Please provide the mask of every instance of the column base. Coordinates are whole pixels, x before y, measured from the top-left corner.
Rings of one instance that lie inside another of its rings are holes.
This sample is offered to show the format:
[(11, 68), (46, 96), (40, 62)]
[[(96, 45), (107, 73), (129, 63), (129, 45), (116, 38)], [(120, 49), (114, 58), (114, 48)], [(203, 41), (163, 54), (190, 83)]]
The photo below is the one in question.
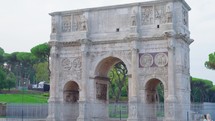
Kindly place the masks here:
[(127, 121), (138, 121), (138, 119), (136, 118), (128, 118)]
[(77, 118), (77, 121), (90, 121), (86, 118)]
[(46, 121), (57, 121), (53, 115), (48, 115), (48, 118), (47, 116)]

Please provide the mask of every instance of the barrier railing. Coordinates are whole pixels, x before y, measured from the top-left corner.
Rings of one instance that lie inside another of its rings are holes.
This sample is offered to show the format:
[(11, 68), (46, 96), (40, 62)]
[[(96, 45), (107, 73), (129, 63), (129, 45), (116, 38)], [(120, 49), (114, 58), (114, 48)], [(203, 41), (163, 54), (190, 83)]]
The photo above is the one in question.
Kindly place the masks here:
[[(2, 118), (11, 119), (46, 119), (48, 115), (48, 104), (6, 104), (6, 116)], [(204, 114), (210, 114), (213, 120), (215, 119), (215, 103), (205, 103), (201, 104), (191, 104), (190, 110), (189, 114), (187, 111), (187, 121), (201, 121)], [(146, 105), (138, 104), (139, 108), (139, 114), (143, 113), (143, 115), (148, 118), (146, 119), (149, 121), (163, 121), (165, 115), (164, 111), (165, 105), (161, 103), (151, 106), (153, 105)], [(60, 118), (65, 120), (73, 118), (72, 119), (76, 120), (79, 114), (79, 104), (77, 103), (75, 104), (55, 104), (55, 109), (57, 117), (62, 117), (64, 118)], [(109, 104), (108, 105), (108, 115), (110, 120), (126, 120), (128, 117), (129, 110), (128, 105), (127, 103), (111, 103)], [(94, 107), (98, 104), (93, 104)], [(94, 113), (98, 113), (96, 112), (91, 112)], [(11, 120), (6, 120), (9, 121)]]

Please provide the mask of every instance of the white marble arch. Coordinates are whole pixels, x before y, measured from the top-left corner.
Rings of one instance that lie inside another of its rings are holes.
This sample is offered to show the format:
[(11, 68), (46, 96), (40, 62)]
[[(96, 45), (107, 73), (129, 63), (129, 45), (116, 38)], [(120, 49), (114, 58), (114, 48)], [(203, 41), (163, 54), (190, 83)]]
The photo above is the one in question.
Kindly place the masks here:
[[(140, 114), (141, 108), (140, 104), (147, 106), (146, 99), (147, 101), (146, 90), (147, 81), (154, 79), (158, 80), (164, 84), (165, 97), (165, 121), (184, 121), (188, 118), (185, 112), (189, 112), (189, 108), (183, 106), (178, 109), (178, 105), (190, 105), (189, 97), (183, 100), (177, 97), (190, 94), (189, 85), (189, 61), (189, 46), (193, 41), (190, 37), (188, 13), (191, 8), (184, 0), (155, 0), (151, 1), (121, 5), (75, 10), (50, 13), (52, 22), (52, 29), (49, 42), (51, 47), (50, 58), (51, 56), (50, 67), (51, 73), (49, 107), (49, 115), (46, 121), (59, 121), (62, 119), (69, 120), (68, 118), (59, 116), (57, 112), (61, 112), (64, 108), (56, 108), (56, 103), (63, 103), (63, 90), (64, 86), (68, 81), (75, 80), (80, 89), (78, 102), (79, 110), (77, 121), (108, 121), (107, 104), (97, 100), (97, 89), (101, 88), (106, 88), (107, 82), (107, 72), (113, 65), (120, 61), (124, 62), (128, 70), (129, 82), (129, 112), (127, 121), (148, 121), (149, 116)], [(185, 84), (179, 84), (182, 80)], [(102, 97), (102, 99), (108, 99), (108, 97)], [(182, 91), (179, 89), (186, 89), (186, 91)]]

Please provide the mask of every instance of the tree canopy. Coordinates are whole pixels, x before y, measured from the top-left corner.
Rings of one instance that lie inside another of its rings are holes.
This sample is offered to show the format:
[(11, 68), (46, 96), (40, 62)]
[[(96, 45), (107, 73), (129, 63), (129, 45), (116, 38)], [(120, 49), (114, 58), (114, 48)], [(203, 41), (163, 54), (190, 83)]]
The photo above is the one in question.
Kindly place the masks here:
[(0, 63), (4, 63), (3, 62), (4, 50), (0, 47)]
[(109, 85), (110, 83), (109, 90), (110, 90), (109, 93), (109, 97), (113, 99), (114, 99), (115, 102), (118, 102), (119, 101), (121, 96), (126, 97), (127, 97), (128, 89), (128, 78), (127, 73), (128, 71), (124, 63), (122, 62), (118, 62), (120, 63), (115, 64), (111, 70), (109, 71), (108, 76), (110, 78)]
[(191, 77), (191, 101), (194, 102), (215, 102), (215, 84), (214, 86), (212, 81), (198, 78), (195, 78)]
[(40, 44), (36, 46), (31, 49), (31, 52), (21, 52), (5, 53), (3, 49), (0, 46), (0, 66), (1, 70), (0, 72), (1, 77), (0, 84), (1, 82), (1, 86), (0, 88), (7, 88), (9, 89), (15, 86), (18, 88), (18, 87), (23, 86), (34, 83), (38, 81), (44, 81), (49, 82), (49, 73), (48, 64), (50, 49), (49, 45), (46, 43), (42, 44)]
[(6, 74), (0, 66), (0, 90), (4, 88), (5, 86), (5, 82)]
[(50, 45), (49, 47), (48, 43), (45, 43), (37, 45), (31, 49), (31, 53), (37, 57), (41, 59), (41, 61), (48, 61), (50, 54)]
[[(40, 44), (36, 46), (31, 49), (31, 53), (36, 56), (39, 60), (40, 63), (47, 62), (47, 66), (45, 66), (48, 73), (48, 80), (50, 80), (50, 74), (51, 72), (49, 68), (49, 64), (50, 50), (50, 45), (49, 47), (48, 43), (42, 43), (44, 44)], [(43, 73), (39, 73), (37, 70), (36, 74), (37, 72), (37, 76), (38, 78), (40, 74), (41, 74)], [(37, 69), (39, 69), (38, 67)], [(45, 76), (44, 78), (46, 78)]]
[(36, 65), (35, 63), (33, 67), (36, 72), (35, 75), (36, 82), (40, 81), (44, 81), (49, 82), (49, 73), (47, 69), (48, 67), (48, 62), (42, 62), (37, 64)]
[(215, 52), (210, 54), (209, 55), (209, 60), (205, 62), (205, 67), (209, 69), (215, 70)]

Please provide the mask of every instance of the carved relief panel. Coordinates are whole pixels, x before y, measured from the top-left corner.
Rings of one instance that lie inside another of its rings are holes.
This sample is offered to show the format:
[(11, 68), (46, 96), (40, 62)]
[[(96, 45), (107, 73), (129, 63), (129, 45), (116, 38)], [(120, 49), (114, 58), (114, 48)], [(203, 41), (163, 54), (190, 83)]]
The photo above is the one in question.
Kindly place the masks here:
[(182, 12), (183, 16), (182, 15), (183, 23), (186, 27), (187, 25), (188, 27), (188, 11), (184, 8), (182, 8)]
[(67, 78), (71, 79), (80, 80), (81, 78), (81, 72), (82, 68), (81, 57), (75, 57), (71, 58), (63, 58), (61, 62), (61, 65), (63, 72), (64, 75), (63, 78)]
[(137, 26), (137, 12), (135, 11), (138, 11), (134, 8), (132, 8), (130, 18), (130, 25), (133, 26)]
[(62, 19), (62, 32), (71, 32), (71, 16), (69, 15), (67, 16), (63, 16)]
[(155, 23), (158, 24), (165, 23), (166, 22), (165, 15), (165, 10), (164, 6), (155, 6)]
[(189, 53), (189, 48), (188, 48), (183, 44), (185, 43), (178, 43), (178, 45), (176, 49), (175, 50), (176, 55), (177, 53), (176, 60), (176, 73), (182, 73), (188, 75), (189, 75), (189, 55), (188, 51)]
[(173, 5), (174, 4), (170, 3), (166, 5), (166, 11), (165, 15), (166, 23), (171, 23), (172, 21), (173, 14), (172, 13)]
[(166, 53), (159, 53), (155, 55), (155, 61), (154, 61), (156, 66), (161, 67), (162, 67), (166, 66), (168, 62), (168, 58)]
[(100, 100), (107, 100), (107, 84), (98, 83), (97, 81), (96, 86), (96, 98)]
[[(144, 90), (145, 88), (145, 82), (149, 80), (147, 79), (158, 78), (164, 81), (168, 80), (168, 53), (166, 52), (162, 52), (160, 53), (140, 53), (139, 56), (139, 77), (140, 75), (142, 79), (139, 83), (141, 88), (140, 90)], [(152, 94), (153, 98), (149, 98), (151, 99), (154, 99), (154, 94), (153, 96)], [(164, 86), (167, 88), (167, 85)]]
[(88, 27), (87, 26), (87, 19), (85, 15), (79, 14), (77, 14), (73, 16), (73, 21), (72, 25), (73, 31), (87, 31)]
[(128, 110), (131, 111), (130, 115), (132, 118), (136, 118), (137, 116), (137, 106), (133, 104), (134, 105), (129, 106), (130, 109)]
[(153, 24), (154, 17), (153, 16), (153, 6), (145, 6), (141, 8), (142, 20), (142, 25), (148, 25)]
[(164, 5), (160, 4), (162, 5), (148, 6), (144, 6), (141, 8), (142, 20), (142, 25), (150, 25), (156, 23), (156, 24), (160, 24), (171, 23), (172, 21), (172, 4), (162, 4)]
[(144, 54), (140, 56), (140, 66), (143, 67), (148, 67), (152, 66), (153, 62), (153, 56), (150, 54)]
[(56, 33), (57, 31), (57, 24), (55, 16), (53, 16), (52, 19), (51, 23), (52, 21), (51, 29), (51, 33)]

